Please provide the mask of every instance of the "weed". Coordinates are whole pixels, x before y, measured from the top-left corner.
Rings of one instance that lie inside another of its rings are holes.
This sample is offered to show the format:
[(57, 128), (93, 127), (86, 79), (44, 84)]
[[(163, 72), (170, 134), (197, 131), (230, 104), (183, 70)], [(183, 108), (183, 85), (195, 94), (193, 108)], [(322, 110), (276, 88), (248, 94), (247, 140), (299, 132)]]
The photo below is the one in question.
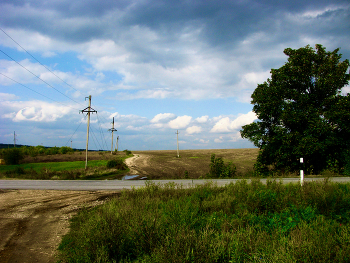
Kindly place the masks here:
[[(219, 187), (211, 183), (186, 189), (179, 185), (173, 183), (162, 186), (148, 181), (146, 187), (122, 192), (121, 196), (91, 210), (86, 209), (82, 211), (72, 220), (70, 232), (63, 238), (59, 248), (60, 258), (63, 262), (334, 262), (350, 262), (350, 214), (343, 212), (350, 206), (350, 184), (338, 184), (327, 182), (306, 183), (303, 188), (296, 184), (284, 185), (272, 180), (265, 185), (256, 180), (250, 184), (244, 180), (224, 187)], [(314, 198), (317, 196), (331, 197), (324, 209), (318, 209), (326, 200)]]

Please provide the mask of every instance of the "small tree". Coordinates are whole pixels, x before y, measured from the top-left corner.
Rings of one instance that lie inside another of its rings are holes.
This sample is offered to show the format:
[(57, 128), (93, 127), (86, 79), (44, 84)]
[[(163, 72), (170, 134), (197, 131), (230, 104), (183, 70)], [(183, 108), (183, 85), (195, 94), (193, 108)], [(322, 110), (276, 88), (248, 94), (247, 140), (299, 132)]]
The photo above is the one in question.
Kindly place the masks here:
[(210, 170), (208, 174), (207, 173), (207, 177), (212, 178), (230, 178), (234, 177), (235, 173), (236, 173), (236, 169), (235, 165), (231, 162), (230, 162), (227, 164), (225, 164), (221, 156), (216, 158), (215, 154), (212, 154), (211, 157)]
[(276, 170), (293, 172), (299, 170), (299, 158), (304, 157), (307, 172), (316, 174), (327, 168), (337, 166), (339, 170), (344, 167), (347, 162), (350, 143), (350, 95), (341, 95), (341, 89), (349, 83), (350, 77), (346, 72), (350, 64), (348, 60), (340, 61), (341, 55), (336, 48), (333, 52), (327, 52), (322, 45), (316, 45), (315, 50), (308, 46), (296, 50), (288, 48), (283, 51), (289, 57), (287, 63), (280, 68), (271, 70), (271, 78), (262, 84), (259, 84), (252, 95), (253, 110), (258, 117), (258, 121), (242, 127), (241, 136), (248, 139), (261, 149), (258, 157), (259, 169), (265, 171), (267, 166), (271, 166)]
[(4, 159), (6, 164), (9, 165), (18, 165), (19, 163), (24, 157), (20, 149), (18, 148), (12, 148), (10, 149), (4, 150), (2, 153)]

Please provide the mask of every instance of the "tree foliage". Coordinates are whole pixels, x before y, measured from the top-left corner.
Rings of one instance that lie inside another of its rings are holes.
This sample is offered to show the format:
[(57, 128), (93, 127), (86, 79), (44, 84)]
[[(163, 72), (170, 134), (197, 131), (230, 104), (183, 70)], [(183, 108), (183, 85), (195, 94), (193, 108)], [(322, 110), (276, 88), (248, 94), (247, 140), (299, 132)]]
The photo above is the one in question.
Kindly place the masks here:
[(212, 154), (211, 157), (210, 170), (208, 174), (205, 176), (208, 178), (232, 178), (235, 176), (236, 170), (236, 166), (231, 162), (225, 164), (222, 157), (216, 157), (215, 154)]
[(261, 149), (257, 165), (262, 171), (266, 171), (266, 166), (272, 166), (275, 170), (292, 172), (300, 169), (299, 158), (303, 157), (307, 172), (316, 174), (327, 168), (342, 169), (347, 165), (348, 151), (350, 144), (350, 94), (342, 95), (341, 91), (344, 86), (349, 84), (350, 76), (346, 73), (350, 64), (348, 60), (341, 61), (341, 56), (338, 52), (340, 48), (328, 53), (322, 45), (316, 45), (314, 49), (309, 46), (297, 49), (288, 48), (283, 51), (288, 57), (288, 62), (278, 69), (271, 69), (271, 78), (262, 84), (258, 85), (251, 97), (254, 111), (258, 117), (258, 121), (242, 127), (241, 136), (248, 139)]
[(2, 156), (5, 161), (5, 164), (10, 165), (18, 165), (20, 162), (24, 157), (20, 149), (18, 148), (13, 148), (9, 149), (4, 149), (2, 152)]

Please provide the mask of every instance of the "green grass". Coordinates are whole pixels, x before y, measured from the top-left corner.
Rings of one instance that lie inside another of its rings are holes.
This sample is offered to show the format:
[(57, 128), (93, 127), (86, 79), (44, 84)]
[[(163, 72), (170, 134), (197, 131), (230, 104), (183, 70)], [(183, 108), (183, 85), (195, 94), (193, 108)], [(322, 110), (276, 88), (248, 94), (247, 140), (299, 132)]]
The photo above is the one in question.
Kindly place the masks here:
[[(0, 176), (7, 178), (36, 179), (70, 179), (68, 180), (77, 179), (97, 179), (101, 180), (108, 179), (119, 179), (130, 170), (126, 167), (107, 167), (108, 160), (90, 160), (88, 163), (88, 169), (85, 171), (85, 161), (59, 162), (31, 163), (25, 163), (18, 165), (4, 165), (0, 166)], [(123, 161), (127, 158), (133, 155), (128, 155), (130, 156), (115, 157), (116, 159), (120, 159)]]
[[(54, 171), (61, 171), (77, 169), (81, 169), (85, 168), (85, 161), (75, 161), (73, 162), (58, 162), (36, 163), (28, 163), (17, 165), (4, 165), (0, 166), (0, 172), (4, 172), (14, 170), (19, 167), (21, 167), (26, 170), (27, 169), (32, 169), (37, 172), (41, 172), (40, 171), (45, 168)], [(92, 161), (88, 161), (88, 167), (93, 167), (106, 166), (108, 160), (90, 160)]]
[(307, 183), (302, 187), (298, 184), (285, 185), (276, 181), (270, 181), (265, 185), (256, 179), (249, 184), (243, 181), (223, 187), (218, 187), (212, 183), (184, 190), (181, 185), (170, 183), (164, 186), (148, 183), (145, 188), (123, 191), (121, 196), (93, 209), (82, 210), (71, 222), (70, 232), (64, 236), (59, 247), (59, 255), (61, 262), (350, 262), (350, 184), (337, 184), (326, 181)]

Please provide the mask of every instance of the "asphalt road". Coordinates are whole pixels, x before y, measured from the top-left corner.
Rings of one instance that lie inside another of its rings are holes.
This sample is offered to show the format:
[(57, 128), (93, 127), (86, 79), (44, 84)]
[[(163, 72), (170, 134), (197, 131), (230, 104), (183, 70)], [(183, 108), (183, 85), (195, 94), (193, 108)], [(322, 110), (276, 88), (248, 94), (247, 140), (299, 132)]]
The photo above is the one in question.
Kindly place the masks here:
[[(242, 179), (223, 179), (201, 180), (194, 180), (188, 179), (186, 180), (156, 180), (152, 181), (140, 180), (106, 180), (102, 181), (94, 180), (0, 180), (0, 189), (44, 190), (85, 190), (89, 191), (108, 190), (116, 190), (137, 188), (145, 186), (146, 182), (152, 182), (158, 184), (163, 184), (173, 182), (177, 184), (181, 184), (185, 187), (189, 187), (195, 185), (204, 184), (205, 182), (212, 181), (219, 186), (228, 184), (232, 182), (236, 182)], [(350, 177), (335, 177), (330, 179), (332, 182), (349, 183), (350, 181)], [(291, 183), (300, 183), (300, 178), (283, 178), (282, 180), (284, 184)], [(324, 178), (305, 178), (304, 181), (315, 181), (324, 180)], [(261, 182), (266, 183), (267, 179), (261, 179)], [(250, 182), (249, 178), (247, 181)]]

